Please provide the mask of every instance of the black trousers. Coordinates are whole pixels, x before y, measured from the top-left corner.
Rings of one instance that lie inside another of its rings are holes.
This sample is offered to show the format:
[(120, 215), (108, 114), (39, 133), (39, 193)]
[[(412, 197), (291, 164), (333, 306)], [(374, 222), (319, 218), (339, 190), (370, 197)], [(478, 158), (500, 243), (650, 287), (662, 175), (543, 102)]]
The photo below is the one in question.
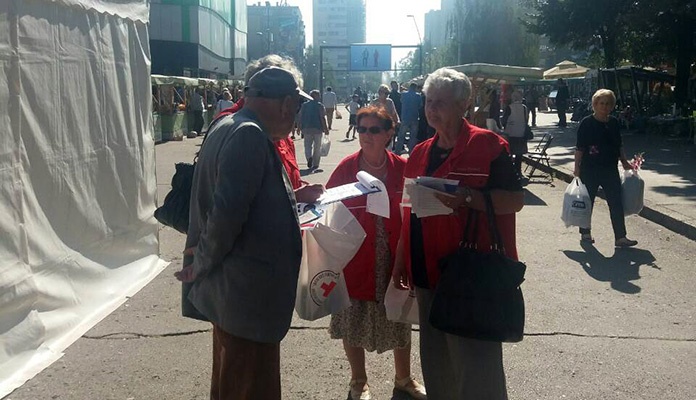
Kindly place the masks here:
[(563, 127), (567, 126), (566, 115), (566, 106), (559, 106), (559, 108), (557, 108), (557, 113), (559, 120), (559, 126)]
[[(599, 186), (603, 188), (607, 201), (610, 213), (610, 217), (614, 234), (616, 240), (626, 237), (626, 231), (623, 204), (622, 203), (622, 193), (621, 182), (617, 167), (609, 167), (607, 168), (589, 168), (581, 169), (580, 179), (586, 186), (593, 205)], [(588, 234), (592, 231), (588, 229), (580, 228), (580, 234)]]
[(193, 126), (193, 130), (197, 132), (198, 135), (201, 135), (204, 124), (203, 111), (198, 111), (194, 110), (193, 112), (194, 120)]
[(535, 106), (532, 106), (528, 107), (529, 111), (531, 114), (532, 126), (536, 126), (536, 108)]

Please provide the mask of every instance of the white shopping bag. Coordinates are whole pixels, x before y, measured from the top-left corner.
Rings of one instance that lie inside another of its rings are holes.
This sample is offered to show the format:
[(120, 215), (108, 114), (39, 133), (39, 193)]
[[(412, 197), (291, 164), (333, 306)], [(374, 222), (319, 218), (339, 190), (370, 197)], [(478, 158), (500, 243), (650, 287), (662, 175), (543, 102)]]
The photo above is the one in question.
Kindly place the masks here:
[(364, 230), (349, 210), (340, 201), (326, 206), (323, 214), (317, 221), (315, 226), (304, 231), (303, 238), (303, 252), (299, 275), (295, 308), (300, 318), (312, 321), (347, 308), (351, 305), (345, 281), (342, 270), (354, 256), (362, 244), (366, 235)]
[(408, 290), (402, 290), (395, 288), (392, 279), (387, 289), (384, 300), (387, 318), (391, 321), (409, 324), (419, 324), (418, 305), (414, 289)]
[(622, 199), (625, 216), (639, 214), (644, 204), (644, 192), (645, 184), (638, 172), (638, 170), (624, 170), (622, 177)]
[(592, 206), (589, 194), (586, 187), (577, 176), (568, 186), (565, 192), (561, 217), (566, 227), (573, 226), (577, 226), (581, 228), (590, 228), (591, 224)]
[(323, 133), (322, 138), (320, 150), (321, 156), (324, 157), (328, 156), (330, 150), (331, 144), (331, 142), (329, 136)]

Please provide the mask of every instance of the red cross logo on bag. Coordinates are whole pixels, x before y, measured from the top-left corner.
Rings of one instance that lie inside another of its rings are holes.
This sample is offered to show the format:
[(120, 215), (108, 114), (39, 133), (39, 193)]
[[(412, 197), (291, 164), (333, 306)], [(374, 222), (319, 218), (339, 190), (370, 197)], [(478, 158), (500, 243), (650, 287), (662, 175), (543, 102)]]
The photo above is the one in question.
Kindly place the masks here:
[(337, 285), (340, 274), (330, 270), (325, 270), (316, 274), (311, 281), (310, 286), (310, 291), (311, 297), (315, 304), (322, 305)]

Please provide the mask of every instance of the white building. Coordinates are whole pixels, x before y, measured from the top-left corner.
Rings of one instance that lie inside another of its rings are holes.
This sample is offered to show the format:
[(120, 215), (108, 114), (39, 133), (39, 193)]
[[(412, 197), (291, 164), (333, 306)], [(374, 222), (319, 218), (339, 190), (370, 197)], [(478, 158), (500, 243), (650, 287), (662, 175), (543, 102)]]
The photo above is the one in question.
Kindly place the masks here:
[[(366, 43), (366, 9), (364, 0), (313, 0), (313, 44), (318, 53), (321, 46), (348, 46), (353, 43)], [(337, 93), (347, 92), (348, 88), (347, 79), (341, 78), (348, 75), (349, 65), (349, 48), (344, 49), (327, 49), (323, 51), (324, 86), (332, 85)]]

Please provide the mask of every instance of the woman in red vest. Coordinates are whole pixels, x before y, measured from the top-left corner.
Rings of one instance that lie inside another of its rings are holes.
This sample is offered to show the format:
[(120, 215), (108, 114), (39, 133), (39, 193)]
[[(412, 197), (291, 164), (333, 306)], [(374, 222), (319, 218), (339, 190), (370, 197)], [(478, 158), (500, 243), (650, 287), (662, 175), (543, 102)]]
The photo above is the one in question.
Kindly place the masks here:
[[(455, 195), (437, 195), (444, 205), (452, 209), (451, 213), (420, 218), (410, 212), (410, 207), (404, 207), (403, 226), (393, 273), (395, 285), (402, 290), (415, 285), (419, 307), (421, 364), (425, 385), (430, 398), (437, 399), (471, 399), (502, 400), (507, 398), (501, 343), (480, 341), (448, 334), (438, 330), (429, 323), (429, 311), (433, 293), (439, 279), (438, 260), (456, 251), (463, 236), (463, 230), (470, 209), (481, 211), (486, 210), (482, 190), (490, 191), (503, 243), (509, 257), (517, 258), (515, 234), (515, 213), (523, 208), (524, 196), (519, 176), (515, 171), (509, 152), (508, 143), (500, 135), (471, 125), (463, 118), (470, 104), (471, 84), (466, 75), (451, 69), (442, 68), (429, 75), (424, 86), (426, 97), (425, 111), (429, 125), (436, 129), (436, 135), (415, 147), (408, 160), (405, 171), (405, 179), (427, 176), (451, 179), (460, 181)], [(476, 243), (478, 249), (490, 249), (490, 241), (485, 214), (479, 216)]]
[(350, 383), (349, 400), (367, 400), (371, 399), (365, 367), (365, 350), (381, 353), (388, 350), (394, 350), (395, 371), (395, 390), (406, 392), (414, 399), (426, 400), (425, 389), (410, 375), (411, 326), (387, 320), (384, 302), (385, 293), (390, 281), (395, 252), (401, 228), (400, 203), (403, 189), (405, 160), (384, 148), (394, 134), (395, 121), (383, 107), (371, 106), (358, 111), (356, 119), (361, 150), (343, 159), (334, 171), (326, 186), (330, 188), (355, 182), (358, 171), (364, 171), (381, 180), (386, 186), (390, 203), (388, 218), (369, 213), (366, 206), (367, 197), (363, 196), (342, 201), (366, 231), (366, 238), (355, 256), (344, 269), (344, 273), (352, 307), (332, 315), (329, 331), (332, 338), (342, 339), (352, 374)]

